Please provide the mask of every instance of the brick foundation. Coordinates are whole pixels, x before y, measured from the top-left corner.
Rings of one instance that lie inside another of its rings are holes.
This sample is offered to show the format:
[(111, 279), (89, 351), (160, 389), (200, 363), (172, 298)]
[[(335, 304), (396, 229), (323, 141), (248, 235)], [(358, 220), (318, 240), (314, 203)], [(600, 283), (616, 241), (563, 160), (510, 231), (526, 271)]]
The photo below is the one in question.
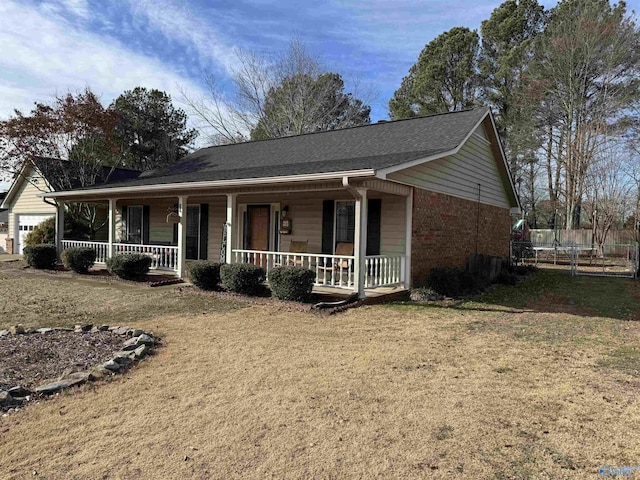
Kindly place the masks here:
[(14, 251), (14, 239), (12, 238), (8, 238), (5, 240), (6, 246), (5, 251), (10, 254), (12, 254)]
[[(412, 251), (412, 278), (414, 286), (422, 284), (430, 270), (435, 267), (463, 266), (470, 254), (476, 252), (476, 237), (478, 213), (478, 203), (471, 201), (415, 188), (413, 200)], [(477, 248), (478, 253), (495, 256), (508, 256), (511, 227), (510, 209), (480, 204), (479, 223)]]

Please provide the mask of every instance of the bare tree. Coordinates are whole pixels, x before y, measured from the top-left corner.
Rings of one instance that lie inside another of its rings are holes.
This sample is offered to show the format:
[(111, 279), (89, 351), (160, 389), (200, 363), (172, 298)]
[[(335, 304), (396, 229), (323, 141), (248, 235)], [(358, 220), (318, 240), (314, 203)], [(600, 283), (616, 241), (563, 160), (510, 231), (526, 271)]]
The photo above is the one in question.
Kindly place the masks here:
[[(40, 172), (54, 190), (68, 190), (107, 181), (113, 170), (122, 160), (123, 147), (115, 133), (117, 114), (112, 110), (104, 108), (95, 94), (88, 88), (75, 95), (70, 93), (56, 97), (52, 104), (37, 103), (28, 115), (16, 110), (8, 120), (0, 122), (0, 168), (9, 174), (12, 179), (21, 174), (37, 188), (44, 192), (48, 191), (45, 185), (35, 177), (22, 173), (33, 168)], [(69, 205), (69, 212), (72, 217), (83, 220), (94, 233), (99, 228), (95, 205), (78, 203)], [(111, 165), (111, 169), (105, 169), (103, 165)]]
[(603, 256), (603, 248), (608, 234), (614, 227), (622, 225), (627, 217), (633, 210), (633, 199), (634, 183), (632, 178), (628, 175), (621, 158), (624, 154), (619, 147), (606, 145), (598, 151), (593, 162), (589, 166), (585, 176), (585, 194), (584, 209), (591, 219), (592, 232), (594, 244), (598, 245), (598, 255)]
[(535, 60), (528, 72), (528, 97), (539, 105), (537, 114), (548, 137), (542, 144), (545, 150), (550, 199), (563, 205), (565, 210), (566, 228), (578, 227), (587, 174), (598, 152), (609, 139), (622, 134), (629, 122), (629, 109), (637, 105), (640, 98), (637, 80), (640, 69), (640, 34), (633, 18), (627, 15), (624, 2), (611, 6), (607, 0), (564, 0), (551, 11), (550, 21), (545, 32), (536, 39)]
[(318, 58), (310, 55), (301, 42), (294, 38), (285, 53), (274, 58), (242, 51), (236, 53), (238, 66), (232, 77), (232, 93), (226, 94), (221, 87), (221, 83), (212, 74), (205, 77), (208, 88), (207, 96), (195, 97), (183, 91), (182, 95), (190, 114), (200, 121), (200, 129), (208, 132), (210, 140), (215, 143), (236, 143), (256, 139), (273, 138), (345, 127), (369, 122), (370, 107), (358, 98), (359, 92), (344, 93), (344, 82), (340, 75), (326, 71)]

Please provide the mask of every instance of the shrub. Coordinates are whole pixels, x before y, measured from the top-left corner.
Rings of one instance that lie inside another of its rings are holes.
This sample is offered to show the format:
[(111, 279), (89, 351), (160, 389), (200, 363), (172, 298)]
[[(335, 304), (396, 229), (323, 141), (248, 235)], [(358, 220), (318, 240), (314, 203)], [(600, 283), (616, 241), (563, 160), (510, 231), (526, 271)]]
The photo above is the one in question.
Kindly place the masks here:
[(451, 267), (439, 267), (431, 270), (426, 280), (427, 285), (439, 294), (451, 297), (456, 297), (460, 295), (461, 291), (460, 279), (461, 271), (459, 268)]
[(512, 242), (512, 262), (516, 265), (522, 264), (525, 259), (533, 258), (536, 255), (533, 249), (533, 245), (531, 241), (523, 241), (521, 242)]
[(151, 263), (151, 257), (143, 254), (133, 253), (122, 253), (107, 259), (106, 265), (109, 272), (121, 278), (129, 280), (143, 280), (148, 273)]
[(225, 264), (220, 267), (221, 286), (227, 290), (238, 293), (242, 293), (251, 295), (257, 293), (266, 277), (265, 270), (261, 267), (250, 264)]
[(268, 278), (270, 288), (274, 296), (281, 300), (287, 300), (303, 302), (308, 300), (312, 291), (316, 276), (315, 271), (299, 266), (281, 266), (273, 268), (270, 272)]
[(189, 276), (192, 283), (201, 290), (214, 290), (218, 288), (220, 283), (220, 270), (221, 264), (207, 261), (201, 261), (191, 265), (189, 269)]
[(85, 247), (72, 247), (64, 250), (61, 254), (61, 259), (63, 264), (66, 268), (78, 273), (84, 274), (94, 265), (96, 258), (96, 252), (93, 248)]
[(29, 245), (24, 247), (23, 251), (24, 257), (28, 265), (37, 269), (53, 269), (57, 262), (57, 253), (56, 246), (51, 244), (41, 244), (37, 245)]
[(497, 283), (505, 285), (515, 286), (517, 284), (518, 276), (514, 273), (506, 271), (502, 271), (499, 275), (497, 279)]
[[(56, 217), (51, 217), (38, 224), (25, 238), (25, 245), (53, 244), (55, 241)], [(65, 225), (64, 238), (81, 240), (90, 239), (90, 228), (84, 223), (67, 214), (65, 217)]]
[(518, 274), (516, 275), (526, 276), (530, 275), (538, 271), (538, 268), (532, 265), (519, 265), (514, 268), (514, 273)]
[(458, 297), (465, 294), (478, 293), (484, 290), (489, 283), (488, 278), (481, 275), (475, 275), (463, 269), (455, 267), (439, 267), (431, 270), (426, 280), (426, 284), (437, 293), (450, 297)]
[(474, 293), (478, 293), (484, 290), (489, 283), (489, 279), (487, 277), (477, 274), (473, 274), (465, 270), (461, 270), (459, 274), (459, 278), (460, 290), (461, 294)]

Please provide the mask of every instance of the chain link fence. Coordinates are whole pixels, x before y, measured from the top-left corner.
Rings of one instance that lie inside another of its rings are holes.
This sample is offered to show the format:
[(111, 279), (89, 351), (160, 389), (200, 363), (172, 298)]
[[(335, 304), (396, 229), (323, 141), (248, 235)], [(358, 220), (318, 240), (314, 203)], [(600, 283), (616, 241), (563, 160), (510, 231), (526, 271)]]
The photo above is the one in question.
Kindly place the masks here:
[(586, 275), (637, 278), (639, 267), (639, 256), (638, 243), (592, 245), (594, 244), (562, 244), (558, 242), (544, 244), (527, 241), (511, 241), (511, 258), (513, 264), (529, 264), (541, 267), (568, 270), (573, 275)]

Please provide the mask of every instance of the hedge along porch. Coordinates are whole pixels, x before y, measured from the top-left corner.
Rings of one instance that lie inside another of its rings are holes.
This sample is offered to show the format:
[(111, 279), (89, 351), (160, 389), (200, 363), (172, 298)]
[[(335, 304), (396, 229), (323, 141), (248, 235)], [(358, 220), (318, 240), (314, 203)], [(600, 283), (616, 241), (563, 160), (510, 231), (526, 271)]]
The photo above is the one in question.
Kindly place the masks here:
[[(205, 260), (257, 264), (268, 270), (279, 265), (299, 265), (315, 271), (317, 286), (353, 290), (364, 296), (365, 290), (385, 286), (407, 287), (411, 272), (406, 252), (410, 250), (410, 239), (412, 188), (379, 180), (358, 181), (347, 178), (330, 182), (273, 185), (223, 191), (207, 189), (201, 190), (128, 193), (120, 198), (98, 198), (88, 192), (82, 198), (58, 196), (58, 250), (75, 246), (88, 246), (96, 250), (98, 263), (104, 263), (109, 256), (126, 252), (147, 253), (152, 259), (152, 268), (172, 271), (184, 278), (189, 260)], [(108, 241), (92, 242), (65, 239), (60, 235), (65, 202), (82, 201), (108, 204)]]

